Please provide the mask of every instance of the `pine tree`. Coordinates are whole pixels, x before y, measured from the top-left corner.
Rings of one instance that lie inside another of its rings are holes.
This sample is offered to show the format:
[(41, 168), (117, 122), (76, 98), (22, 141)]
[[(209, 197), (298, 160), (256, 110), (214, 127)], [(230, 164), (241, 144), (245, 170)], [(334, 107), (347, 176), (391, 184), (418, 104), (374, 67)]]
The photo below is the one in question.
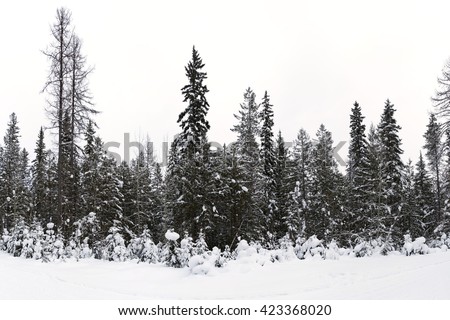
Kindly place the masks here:
[(360, 236), (362, 239), (369, 240), (377, 239), (385, 234), (385, 225), (383, 221), (384, 215), (382, 199), (382, 188), (381, 165), (381, 142), (376, 128), (372, 124), (368, 132), (367, 161), (368, 166), (366, 174), (366, 181), (364, 185), (366, 193), (366, 198), (368, 210), (365, 215), (362, 225)]
[(20, 157), (18, 166), (19, 174), (19, 179), (18, 188), (16, 191), (17, 202), (16, 207), (17, 209), (26, 219), (29, 224), (33, 223), (34, 217), (32, 211), (31, 194), (30, 190), (31, 182), (31, 174), (29, 162), (29, 155), (26, 149), (22, 149), (20, 153)]
[(310, 208), (311, 204), (312, 180), (312, 151), (313, 147), (310, 137), (304, 129), (300, 129), (295, 140), (294, 139), (292, 156), (293, 158), (291, 168), (288, 173), (288, 180), (292, 183), (290, 192), (290, 196), (287, 203), (287, 219), (286, 224), (292, 240), (296, 240), (297, 238), (306, 236), (306, 226), (310, 222), (306, 220), (311, 216)]
[(432, 181), (427, 172), (425, 163), (420, 152), (419, 160), (416, 165), (416, 173), (414, 177), (414, 201), (417, 206), (417, 211), (414, 215), (410, 216), (409, 223), (409, 229), (412, 237), (416, 237), (423, 236), (427, 237), (432, 235), (436, 225), (433, 218), (435, 209), (434, 202), (434, 196), (433, 192)]
[(210, 127), (209, 123), (206, 119), (206, 116), (209, 109), (209, 105), (206, 99), (205, 94), (209, 91), (203, 82), (207, 77), (207, 73), (200, 71), (204, 68), (204, 64), (197, 50), (193, 46), (192, 55), (192, 59), (185, 68), (186, 73), (189, 83), (181, 89), (184, 96), (183, 102), (187, 102), (188, 105), (184, 111), (180, 114), (177, 122), (179, 123), (182, 130), (180, 136), (181, 146), (185, 151), (182, 152), (190, 157), (191, 157), (197, 152), (201, 152), (201, 140), (205, 138)]
[(206, 117), (209, 107), (205, 96), (209, 89), (202, 83), (207, 77), (206, 73), (202, 71), (204, 65), (197, 51), (194, 46), (192, 53), (192, 59), (185, 68), (189, 83), (181, 89), (185, 99), (183, 100), (189, 104), (179, 116), (178, 121), (182, 130), (181, 134), (177, 137), (173, 145), (169, 170), (168, 183), (168, 204), (173, 218), (169, 219), (176, 231), (188, 231), (195, 239), (202, 228), (205, 232), (207, 238), (213, 237), (215, 228), (212, 198), (210, 189), (211, 183), (211, 167), (209, 161), (210, 146), (207, 140), (207, 133), (210, 127)]
[(363, 180), (361, 171), (363, 170), (364, 166), (364, 160), (366, 156), (366, 151), (367, 145), (365, 133), (365, 126), (363, 123), (364, 118), (361, 112), (361, 108), (356, 101), (351, 111), (350, 122), (350, 141), (347, 171), (347, 175), (349, 180), (352, 185), (361, 186)]
[(122, 195), (122, 200), (120, 205), (122, 209), (123, 217), (122, 222), (130, 228), (133, 228), (133, 217), (135, 210), (136, 195), (133, 178), (133, 174), (131, 169), (127, 162), (124, 161), (117, 167), (116, 174), (119, 184), (119, 190)]
[(109, 229), (113, 226), (121, 229), (123, 217), (121, 205), (124, 201), (120, 191), (121, 183), (116, 172), (116, 164), (113, 158), (108, 157), (106, 153), (103, 149), (103, 144), (100, 138), (95, 136), (95, 132), (92, 124), (90, 124), (85, 137), (86, 141), (84, 149), (84, 157), (82, 165), (82, 187), (81, 196), (83, 203), (80, 219), (87, 214), (91, 212), (95, 213), (100, 222), (100, 237), (106, 237)]
[(273, 138), (273, 113), (272, 106), (270, 103), (270, 98), (266, 90), (261, 105), (261, 117), (262, 123), (260, 135), (261, 141), (261, 162), (263, 167), (262, 174), (262, 182), (264, 190), (264, 197), (262, 201), (262, 208), (268, 224), (268, 233), (274, 233), (277, 205), (275, 197), (276, 179), (275, 167), (276, 163), (275, 148)]
[(14, 112), (10, 116), (6, 133), (4, 137), (3, 160), (0, 175), (1, 182), (0, 185), (0, 196), (2, 229), (11, 229), (18, 220), (20, 215), (24, 216), (24, 212), (19, 211), (20, 197), (21, 197), (20, 190), (24, 189), (20, 164), (22, 161), (19, 140), (20, 135), (19, 132), (18, 121)]
[(288, 170), (288, 151), (285, 145), (285, 143), (280, 131), (279, 131), (276, 143), (276, 160), (274, 170), (275, 187), (274, 190), (274, 204), (275, 208), (271, 223), (273, 227), (271, 232), (275, 237), (277, 239), (281, 239), (288, 231), (286, 223), (287, 217), (287, 206), (289, 190), (288, 177), (287, 168)]
[(381, 188), (382, 203), (384, 206), (384, 227), (388, 233), (384, 235), (387, 241), (393, 241), (394, 245), (398, 245), (402, 243), (401, 226), (399, 226), (399, 218), (401, 214), (402, 196), (402, 187), (401, 182), (403, 166), (401, 155), (403, 151), (401, 148), (401, 141), (398, 135), (398, 131), (402, 128), (397, 123), (394, 117), (394, 105), (387, 99), (378, 129), (378, 132), (381, 146), (380, 153), (381, 182), (382, 182)]
[(264, 230), (267, 230), (267, 222), (261, 210), (261, 197), (262, 199), (260, 180), (260, 171), (259, 146), (256, 139), (260, 134), (260, 125), (259, 106), (256, 102), (256, 95), (249, 87), (244, 94), (244, 103), (242, 103), (239, 112), (235, 117), (239, 123), (233, 127), (232, 131), (238, 134), (236, 145), (237, 164), (242, 170), (243, 191), (247, 193), (246, 202), (242, 204), (241, 210), (242, 214), (238, 233), (245, 239), (252, 240), (258, 240), (262, 238), (264, 234)]
[(341, 207), (341, 200), (339, 197), (339, 191), (338, 186), (342, 183), (340, 174), (337, 168), (337, 164), (332, 154), (333, 148), (332, 144), (333, 142), (331, 134), (322, 124), (317, 132), (317, 137), (318, 141), (313, 150), (312, 157), (314, 165), (313, 169), (312, 194), (312, 207), (311, 216), (306, 220), (309, 222), (306, 226), (308, 234), (317, 235), (318, 238), (329, 241), (339, 235), (342, 216)]
[(361, 237), (367, 228), (367, 215), (370, 210), (367, 204), (367, 189), (368, 157), (367, 142), (365, 132), (365, 126), (363, 123), (364, 118), (361, 112), (361, 108), (356, 101), (351, 111), (350, 122), (350, 142), (348, 154), (347, 175), (347, 179), (349, 183), (349, 198), (348, 200), (349, 214), (345, 223), (349, 232), (353, 233), (353, 236)]
[(434, 114), (430, 114), (429, 122), (427, 126), (427, 130), (424, 135), (425, 141), (424, 147), (426, 151), (425, 155), (428, 161), (428, 165), (432, 174), (433, 178), (434, 191), (435, 196), (434, 205), (435, 208), (434, 213), (434, 225), (436, 226), (440, 223), (442, 216), (442, 198), (441, 175), (441, 161), (443, 153), (443, 147), (441, 141), (441, 137), (440, 126)]
[(216, 192), (216, 213), (218, 217), (217, 226), (217, 235), (220, 249), (227, 246), (234, 247), (238, 241), (238, 237), (243, 236), (242, 227), (245, 221), (244, 212), (240, 209), (250, 202), (250, 196), (245, 186), (244, 172), (238, 161), (236, 146), (233, 145), (223, 148), (222, 155), (215, 157), (217, 173), (214, 178), (216, 184), (215, 188)]
[(135, 232), (138, 234), (142, 233), (145, 228), (150, 228), (151, 232), (155, 230), (155, 226), (150, 226), (149, 224), (151, 213), (151, 191), (150, 168), (143, 150), (140, 151), (136, 159), (131, 162), (131, 175), (132, 192), (134, 195), (132, 199), (133, 205), (132, 219), (131, 220)]
[[(48, 214), (50, 209), (48, 203), (48, 186), (47, 182), (48, 178), (48, 157), (44, 140), (44, 132), (42, 126), (39, 132), (38, 139), (36, 143), (35, 154), (35, 158), (32, 162), (32, 177), (33, 215), (38, 219), (42, 219), (44, 215)], [(44, 219), (48, 221), (48, 217)]]

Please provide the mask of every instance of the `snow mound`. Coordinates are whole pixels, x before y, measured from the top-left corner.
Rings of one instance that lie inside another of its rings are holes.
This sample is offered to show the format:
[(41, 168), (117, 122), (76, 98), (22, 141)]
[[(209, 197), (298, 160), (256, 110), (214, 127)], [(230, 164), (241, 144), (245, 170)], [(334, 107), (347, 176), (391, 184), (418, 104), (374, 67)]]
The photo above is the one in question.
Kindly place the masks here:
[(180, 237), (180, 235), (172, 230), (168, 230), (165, 234), (165, 238), (168, 240), (175, 241), (179, 239)]
[(403, 247), (403, 251), (407, 256), (415, 254), (426, 254), (430, 253), (430, 248), (425, 244), (426, 240), (424, 237), (419, 237), (417, 238), (413, 241), (411, 241), (411, 237), (409, 235), (405, 235), (404, 238), (405, 238), (405, 242)]
[(207, 274), (212, 270), (214, 266), (212, 265), (204, 255), (195, 255), (190, 258), (188, 265), (190, 270), (192, 274), (202, 274), (206, 275)]

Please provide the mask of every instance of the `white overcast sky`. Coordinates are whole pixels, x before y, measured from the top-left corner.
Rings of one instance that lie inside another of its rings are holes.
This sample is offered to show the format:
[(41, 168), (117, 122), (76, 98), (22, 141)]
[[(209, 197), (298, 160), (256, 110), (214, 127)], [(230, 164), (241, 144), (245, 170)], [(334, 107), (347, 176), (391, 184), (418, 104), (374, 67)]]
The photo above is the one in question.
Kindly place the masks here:
[(46, 96), (40, 93), (46, 78), (48, 64), (41, 51), (51, 42), (50, 26), (55, 20), (55, 10), (62, 5), (72, 10), (73, 26), (83, 42), (83, 51), (95, 71), (89, 79), (97, 108), (103, 113), (97, 119), (103, 140), (122, 142), (124, 133), (129, 132), (134, 139), (148, 135), (157, 146), (178, 132), (177, 117), (184, 107), (180, 90), (186, 82), (184, 67), (190, 59), (192, 46), (196, 46), (202, 56), (208, 76), (207, 83), (210, 91), (207, 97), (211, 107), (208, 116), (211, 125), (210, 140), (228, 144), (236, 138), (230, 129), (236, 122), (232, 114), (238, 111), (245, 88), (253, 87), (259, 101), (267, 89), (274, 105), (276, 131), (281, 130), (286, 140), (292, 140), (300, 128), (304, 128), (313, 136), (322, 122), (333, 134), (334, 141), (348, 140), (350, 109), (355, 99), (361, 104), (368, 126), (379, 121), (385, 100), (389, 98), (395, 104), (406, 158), (416, 159), (423, 142), (422, 136), (432, 107), (430, 98), (436, 89), (436, 80), (450, 54), (449, 1), (173, 1), (1, 1), (0, 9), (0, 136), (4, 135), (9, 114), (16, 111), (20, 123), (22, 145), (32, 152), (40, 125), (47, 125), (44, 109)]

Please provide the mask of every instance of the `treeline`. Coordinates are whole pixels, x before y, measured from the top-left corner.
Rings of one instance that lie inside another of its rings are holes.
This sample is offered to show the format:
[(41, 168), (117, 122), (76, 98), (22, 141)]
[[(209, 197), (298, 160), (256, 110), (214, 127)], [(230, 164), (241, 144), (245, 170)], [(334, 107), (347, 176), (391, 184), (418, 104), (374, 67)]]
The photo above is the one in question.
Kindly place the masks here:
[[(350, 139), (347, 169), (342, 174), (333, 155), (332, 134), (322, 124), (313, 138), (301, 128), (291, 148), (286, 148), (282, 134), (273, 132), (273, 108), (267, 91), (260, 100), (250, 87), (245, 90), (242, 103), (235, 114), (236, 122), (231, 130), (237, 134), (237, 143), (219, 150), (212, 150), (207, 138), (210, 125), (207, 119), (208, 108), (205, 66), (197, 50), (193, 47), (191, 60), (185, 68), (187, 83), (182, 89), (185, 107), (179, 116), (180, 133), (172, 144), (167, 169), (163, 170), (153, 158), (152, 150), (142, 149), (130, 163), (116, 163), (104, 150), (102, 140), (96, 133), (95, 111), (88, 85), (88, 77), (91, 71), (81, 50), (82, 43), (72, 30), (70, 11), (58, 8), (55, 24), (51, 28), (53, 40), (45, 53), (49, 60), (50, 70), (44, 89), (48, 97), (49, 128), (57, 134), (56, 153), (51, 152), (45, 144), (43, 127), (39, 131), (32, 162), (28, 152), (20, 147), (19, 121), (14, 113), (10, 117), (3, 144), (0, 148), (0, 214), (3, 237), (23, 237), (31, 230), (46, 230), (64, 246), (68, 245), (101, 250), (105, 245), (105, 239), (123, 239), (123, 246), (145, 236), (155, 243), (166, 242), (164, 235), (169, 229), (197, 241), (202, 238), (209, 247), (234, 248), (241, 239), (256, 242), (267, 248), (275, 248), (286, 237), (294, 242), (314, 236), (347, 248), (374, 241), (382, 245), (384, 252), (401, 248), (405, 236), (437, 239), (450, 231), (450, 131), (439, 123), (436, 115), (431, 114), (424, 135), (425, 142), (417, 163), (402, 163), (401, 141), (394, 106), (388, 99), (382, 108), (380, 122), (366, 129), (361, 107), (355, 102), (350, 111)], [(441, 114), (448, 110), (448, 99), (444, 92), (449, 89), (445, 71), (440, 83), (443, 89), (437, 93), (435, 101)], [(21, 248), (8, 248), (12, 253)]]

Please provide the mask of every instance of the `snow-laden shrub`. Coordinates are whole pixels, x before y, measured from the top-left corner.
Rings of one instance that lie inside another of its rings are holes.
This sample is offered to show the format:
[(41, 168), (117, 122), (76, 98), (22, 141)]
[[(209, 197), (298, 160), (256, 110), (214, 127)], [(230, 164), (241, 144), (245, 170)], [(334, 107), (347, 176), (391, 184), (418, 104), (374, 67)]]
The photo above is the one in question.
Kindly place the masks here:
[(42, 257), (43, 262), (49, 262), (54, 261), (58, 259), (65, 259), (65, 251), (64, 240), (61, 234), (56, 234), (54, 226), (54, 223), (50, 222), (46, 224), (46, 229), (43, 242)]
[(23, 247), (24, 239), (27, 244), (26, 238), (27, 240), (29, 229), (25, 222), (25, 221), (22, 217), (14, 227), (10, 235), (6, 239), (5, 246), (6, 244), (6, 251), (16, 257), (21, 256)]
[(133, 237), (130, 241), (130, 243), (127, 248), (131, 259), (138, 259), (139, 262), (157, 263), (159, 259), (158, 255), (159, 253), (158, 248), (152, 240), (150, 232), (146, 227), (140, 237)]
[(403, 252), (406, 256), (418, 254), (427, 254), (430, 252), (430, 248), (425, 244), (426, 240), (424, 237), (419, 237), (412, 241), (411, 237), (409, 234), (404, 236), (405, 244), (404, 242), (403, 248)]
[(429, 242), (429, 246), (432, 248), (438, 248), (442, 251), (447, 251), (450, 245), (450, 239), (444, 231), (437, 239), (432, 240)]
[(35, 220), (32, 225), (30, 231), (30, 236), (32, 240), (33, 251), (31, 259), (32, 258), (38, 260), (42, 258), (45, 241), (45, 234), (44, 229), (39, 222), (40, 221)]
[(205, 252), (202, 254), (198, 254), (193, 256), (189, 259), (188, 266), (192, 274), (203, 274), (205, 275), (211, 272), (214, 268), (217, 260), (220, 255), (220, 251), (218, 248), (214, 248), (218, 250), (216, 250)]
[(208, 274), (213, 266), (207, 261), (203, 255), (193, 255), (189, 260), (188, 265), (191, 272), (191, 273), (196, 274)]
[(450, 238), (446, 236), (448, 235), (446, 233), (442, 233), (441, 237), (440, 238), (440, 243), (441, 241), (440, 247), (442, 251), (447, 251), (450, 245)]
[(394, 241), (391, 235), (388, 235), (385, 239), (381, 239), (380, 242), (380, 248), (379, 253), (382, 255), (387, 255), (395, 251), (396, 251), (396, 246)]
[(170, 229), (165, 234), (166, 242), (161, 249), (161, 261), (170, 267), (179, 268), (183, 267), (183, 262), (182, 262), (180, 249), (177, 242), (179, 238), (179, 234)]
[(229, 247), (230, 246), (226, 246), (224, 250), (225, 251), (222, 251), (218, 248), (217, 247), (213, 247), (212, 251), (212, 255), (214, 258), (214, 266), (218, 268), (223, 268), (231, 259), (231, 253)]
[[(101, 240), (99, 232), (100, 230), (100, 222), (95, 212), (91, 212), (74, 223), (75, 231), (73, 237), (70, 239), (76, 244), (72, 246), (76, 249), (74, 254), (79, 256), (76, 258), (88, 258), (92, 256), (94, 250), (91, 250), (96, 246), (101, 246)], [(96, 257), (100, 256), (100, 252), (96, 252)]]
[(370, 256), (373, 254), (374, 248), (373, 244), (371, 242), (362, 240), (355, 245), (353, 249), (353, 253), (355, 257), (363, 257)]
[(278, 261), (279, 262), (290, 260), (297, 258), (295, 251), (294, 253), (294, 248), (293, 243), (290, 239), (289, 235), (287, 234), (279, 240), (277, 245), (278, 249), (270, 250), (271, 261), (274, 262)]
[(118, 227), (114, 226), (109, 228), (109, 233), (105, 239), (102, 243), (101, 247), (98, 253), (101, 253), (99, 258), (110, 261), (124, 261), (128, 259), (128, 253), (127, 249), (125, 245), (125, 241), (123, 237), (120, 232), (122, 230)]
[(296, 245), (294, 249), (296, 256), (300, 259), (307, 259), (311, 258), (322, 259), (324, 252), (324, 248), (322, 244), (323, 241), (318, 239), (316, 235), (313, 235), (305, 241), (301, 238), (296, 240)]
[(341, 254), (340, 251), (340, 250), (335, 240), (332, 240), (327, 246), (327, 247), (325, 250), (325, 256), (324, 254), (325, 259), (330, 260), (337, 260), (339, 259)]
[(196, 254), (194, 251), (194, 244), (193, 239), (189, 236), (187, 232), (186, 232), (184, 237), (182, 241), (181, 239), (179, 253), (182, 268), (183, 267), (188, 266), (190, 258)]
[(7, 246), (11, 238), (11, 236), (7, 229), (5, 228), (3, 231), (2, 236), (0, 240), (0, 245), (1, 250), (6, 251), (7, 251)]
[(205, 240), (203, 232), (200, 232), (197, 240), (195, 241), (193, 250), (194, 254), (199, 255), (201, 255), (208, 251), (209, 251), (208, 246)]
[(250, 246), (246, 240), (241, 240), (238, 245), (235, 251), (236, 253), (236, 260), (244, 264), (252, 264), (256, 263), (262, 266), (268, 262), (270, 262), (270, 255), (267, 254), (265, 249), (262, 248), (260, 244), (256, 243), (251, 243)]

